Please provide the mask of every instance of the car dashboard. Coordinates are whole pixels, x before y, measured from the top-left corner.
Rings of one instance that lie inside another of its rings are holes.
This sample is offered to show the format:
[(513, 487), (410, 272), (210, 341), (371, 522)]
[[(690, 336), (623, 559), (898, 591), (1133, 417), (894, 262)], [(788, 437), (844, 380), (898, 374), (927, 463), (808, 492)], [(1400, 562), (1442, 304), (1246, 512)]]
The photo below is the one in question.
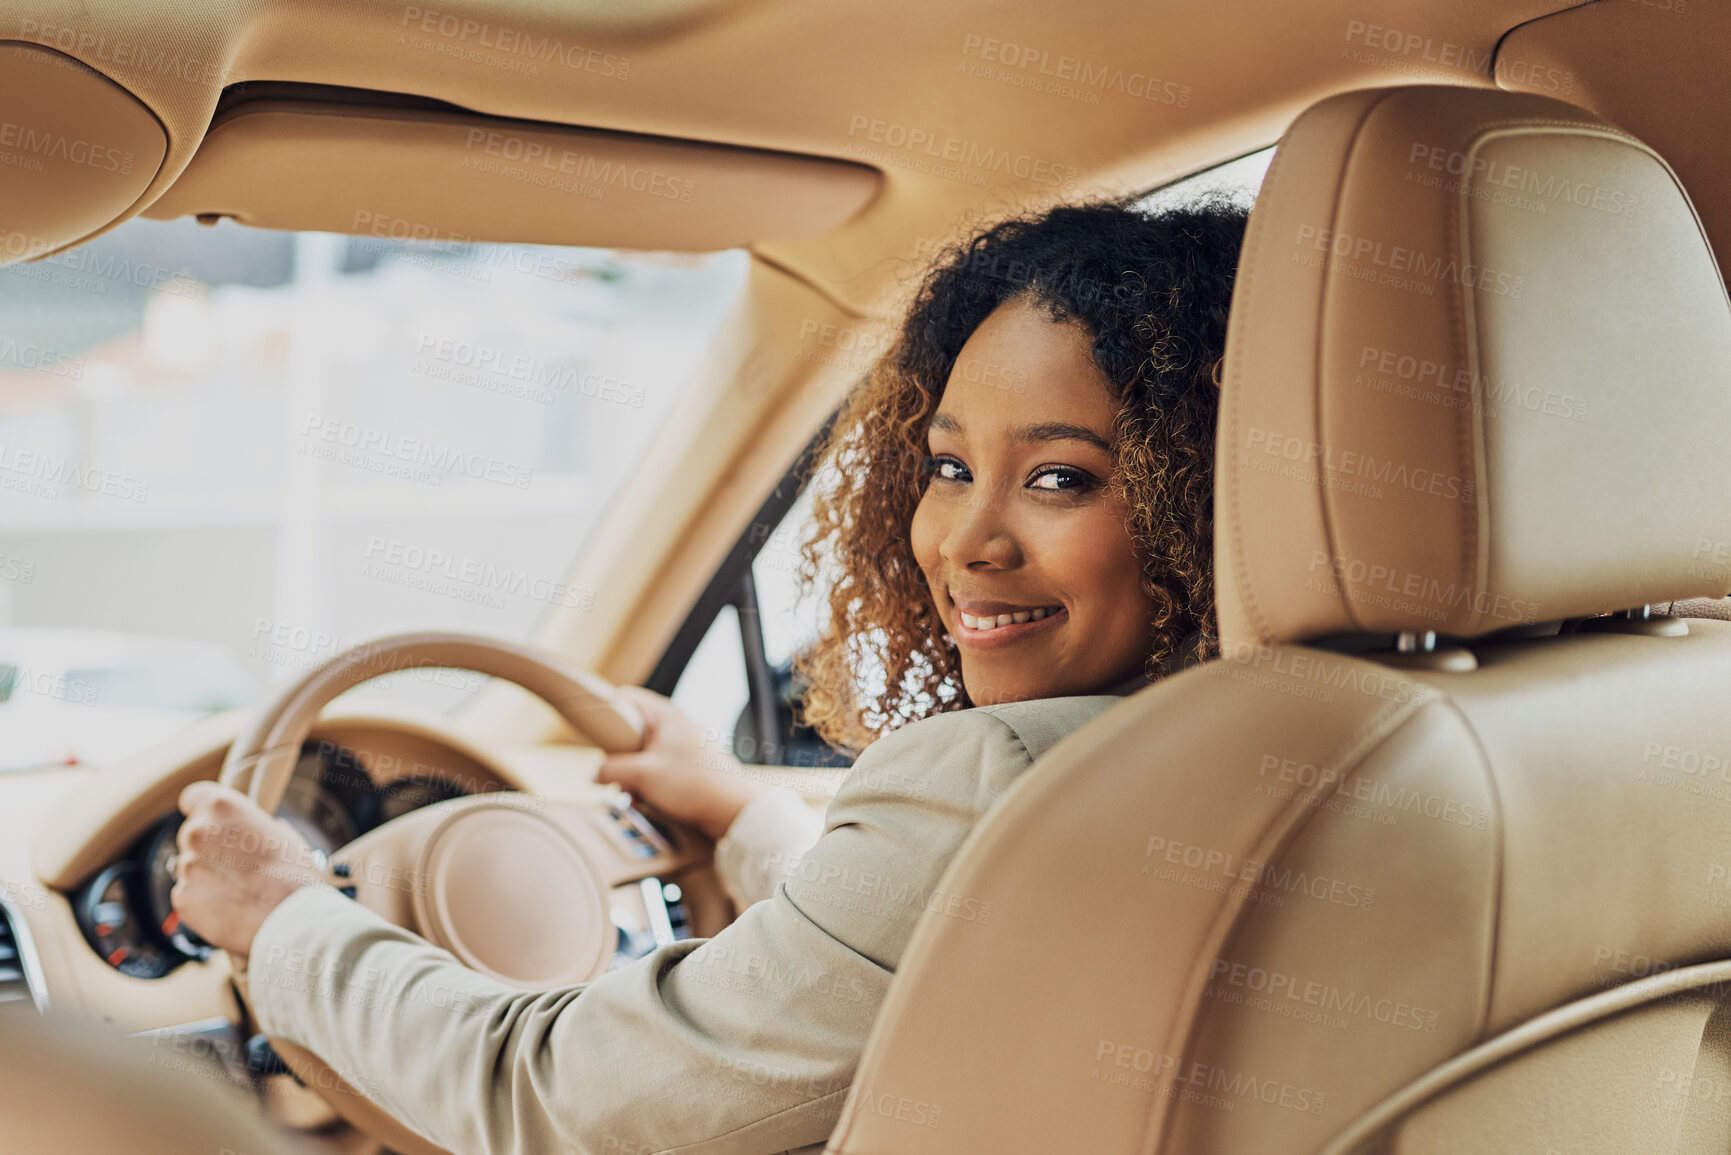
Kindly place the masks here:
[[(0, 1002), (31, 997), (39, 1007), (76, 1010), (125, 1031), (182, 1031), (236, 1019), (228, 959), (182, 924), (171, 903), (180, 815), (174, 801), (187, 782), (214, 779), (243, 719), (239, 710), (198, 723), (176, 739), (100, 771), (70, 769), (0, 778), (0, 814), (10, 810), (20, 825), (0, 820)], [(492, 791), (515, 790), (553, 798), (603, 802), (622, 830), (651, 822), (592, 779), (599, 752), (583, 747), (544, 745), (482, 752), (443, 719), (374, 713), (345, 713), (330, 709), (307, 739), (278, 813), (316, 849), (331, 852), (393, 819), (439, 802)], [(613, 889), (610, 906), (617, 942), (611, 965), (614, 969), (693, 932), (685, 896), (677, 883), (649, 877)]]
[[(108, 964), (124, 974), (141, 979), (159, 979), (187, 961), (207, 961), (212, 949), (181, 922), (170, 898), (176, 880), (177, 836), (183, 817), (173, 811), (149, 827), (123, 856), (103, 867), (71, 896), (73, 913), (86, 942)], [(327, 855), (387, 821), (433, 803), (466, 796), (475, 790), (445, 774), (426, 771), (380, 783), (373, 779), (359, 753), (335, 741), (323, 738), (306, 742), (277, 813), (315, 849)], [(502, 784), (486, 783), (484, 789), (503, 789)]]

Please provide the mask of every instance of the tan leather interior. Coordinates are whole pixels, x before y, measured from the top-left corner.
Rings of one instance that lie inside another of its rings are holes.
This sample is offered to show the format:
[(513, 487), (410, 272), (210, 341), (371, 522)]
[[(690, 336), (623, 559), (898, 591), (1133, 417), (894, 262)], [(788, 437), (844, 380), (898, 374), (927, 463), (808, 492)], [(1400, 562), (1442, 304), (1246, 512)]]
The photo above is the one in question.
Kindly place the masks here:
[[(462, 111), (281, 99), (243, 101), (217, 115), (188, 171), (145, 213), (156, 218), (229, 216), (246, 225), (441, 242), (497, 241), (707, 251), (823, 234), (845, 222), (871, 199), (880, 185), (879, 172), (863, 165), (797, 155), (473, 115)], [(324, 169), (344, 174), (323, 186), (325, 197), (308, 196), (296, 174)]]
[[(613, 940), (607, 901), (608, 888), (651, 875), (679, 879), (695, 933), (709, 937), (731, 921), (734, 912), (711, 865), (710, 848), (691, 839), (674, 846), (653, 829), (638, 828), (655, 853), (639, 854), (636, 841), (623, 838), (614, 808), (587, 801), (498, 792), (429, 806), (372, 830), (332, 858), (347, 868), (356, 901), (448, 950), (464, 964), (508, 984), (537, 990), (589, 981), (607, 971)], [(401, 1155), (446, 1154), (363, 1094), (311, 1050), (289, 1041), (272, 1039), (278, 1057), (338, 1116)], [(236, 974), (236, 989), (246, 998), (246, 973)]]
[[(1731, 632), (1724, 293), (1667, 161), (1726, 252), (1724, 8), (1707, 4), (1502, 0), (1005, 6), (892, 3), (819, 12), (798, 0), (665, 0), (636, 4), (180, 6), (46, 0), (14, 11), (0, 63), (0, 264), (77, 244), (135, 215), (227, 213), (264, 225), (668, 248), (753, 243), (746, 296), (632, 480), (602, 514), (569, 580), (596, 593), (594, 612), (546, 612), (533, 639), (617, 683), (644, 677), (769, 488), (864, 367), (832, 335), (869, 349), (935, 246), (987, 213), (1155, 184), (1271, 142), (1301, 109), (1332, 93), (1421, 77), (1567, 98), (1594, 111), (1493, 95), (1348, 96), (1295, 124), (1257, 217), (1258, 263), (1238, 303), (1226, 397), (1237, 431), (1222, 447), (1222, 611), (1230, 658), (1143, 693), (1041, 764), (972, 840), (944, 886), (993, 904), (990, 923), (933, 917), (920, 929), (831, 1149), (838, 1151), (1724, 1151), (1731, 1048), (1724, 1005), (1730, 866), (1731, 738), (1722, 723)], [(87, 948), (64, 895), (167, 812), (186, 782), (214, 777), (241, 721), (213, 717), (109, 774), (16, 775), (0, 808), (0, 867), (58, 1004), (128, 1031), (212, 1014), (229, 973), (222, 958), (149, 983), (119, 974)], [(289, 1151), (281, 1137), (229, 1124), (195, 1079), (162, 1084), (107, 1064), (114, 1044), (63, 1046), (0, 1022), (0, 1133), (31, 1150)], [(390, 758), (439, 762), (465, 781), (546, 792), (590, 773), (597, 751), (537, 743), (586, 731), (519, 686), (497, 679), (449, 725), (330, 713), (311, 730)], [(731, 157), (713, 217), (678, 202), (550, 189), (520, 179), (425, 181), (482, 124), (591, 156), (603, 144), (642, 168)], [(1373, 647), (1431, 629), (1450, 635), (1438, 653), (1348, 655), (1305, 644), (1334, 633)], [(414, 877), (431, 831), (408, 823), (369, 861)], [(681, 880), (699, 932), (725, 921), (726, 899), (703, 870)], [(376, 101), (233, 99), (275, 82), (346, 87)], [(1120, 78), (1041, 92), (1027, 82), (1058, 60)], [(1590, 618), (1649, 602), (1688, 621), (1684, 635), (1635, 619)], [(361, 1125), (404, 1151), (429, 1149), (381, 1112)], [(974, 164), (931, 163), (953, 142)], [(7, 141), (20, 124), (47, 154)], [(284, 1053), (316, 1082), (317, 1057)], [(771, 177), (786, 199), (753, 199)]]
[(1668, 159), (1688, 190), (1723, 266), (1731, 266), (1731, 153), (1715, 128), (1731, 116), (1731, 87), (1725, 84), (1726, 44), (1731, 41), (1731, 9), (1722, 4), (1659, 0), (1653, 3), (1592, 3), (1560, 12), (1515, 27), (1498, 47), (1496, 81), (1503, 89), (1544, 93), (1559, 81), (1568, 85), (1567, 99), (1638, 136)]
[(1438, 1152), (1458, 1150), (1651, 1150), (1702, 1153), (1724, 1149), (1726, 1077), (1731, 1070), (1725, 991), (1731, 964), (1722, 961), (1662, 971), (1580, 1000), (1539, 1017), (1445, 1063), (1379, 1105), (1330, 1142), (1321, 1155)]
[[(1731, 411), (1721, 367), (1731, 363), (1731, 328), (1723, 325), (1724, 291), (1712, 253), (1674, 173), (1649, 149), (1566, 104), (1536, 96), (1418, 88), (1326, 100), (1293, 125), (1271, 168), (1246, 245), (1225, 372), (1236, 379), (1277, 382), (1280, 388), (1227, 391), (1221, 417), (1217, 539), (1222, 639), (1236, 647), (1332, 634), (1431, 630), (1460, 637), (1684, 596), (1724, 596), (1731, 569), (1700, 566), (1702, 526), (1718, 541), (1731, 525), (1731, 492), (1705, 484)], [(1648, 414), (1661, 384), (1668, 414), (1689, 419), (1654, 421)], [(1641, 461), (1639, 483), (1606, 467), (1613, 461)]]
[(146, 105), (100, 72), (52, 48), (0, 40), (0, 203), (6, 207), (0, 226), (0, 265), (35, 258), (104, 227), (130, 209), (157, 174), (169, 145), (162, 127)]
[[(1360, 0), (1322, 0), (1302, 6), (1231, 0), (1210, 7), (1118, 0), (1075, 7), (952, 5), (896, 0), (857, 10), (815, 10), (801, 0), (752, 0), (748, 3), (571, 4), (540, 0), (372, 6), (325, 0), (263, 11), (239, 2), (192, 10), (166, 0), (145, 0), (95, 14), (74, 0), (47, 0), (17, 7), (9, 34), (77, 58), (126, 88), (162, 122), (169, 151), (140, 208), (157, 199), (188, 170), (225, 89), (265, 81), (329, 85), (435, 99), (479, 114), (863, 163), (883, 172), (884, 194), (866, 211), (825, 237), (765, 242), (763, 255), (863, 314), (886, 303), (927, 244), (956, 230), (959, 220), (1005, 201), (1150, 186), (1271, 142), (1299, 110), (1327, 93), (1364, 85), (1402, 83), (1417, 71), (1456, 83), (1490, 87), (1489, 63), (1501, 36), (1520, 23), (1570, 7), (1569, 0), (1405, 0), (1372, 13)], [(296, 189), (312, 203), (335, 201), (333, 166), (320, 163), (292, 174)], [(487, 198), (502, 207), (518, 194), (501, 181)], [(1392, 50), (1378, 38), (1397, 31)], [(1257, 37), (1222, 32), (1258, 28)]]
[[(70, 895), (102, 867), (128, 854), (142, 834), (175, 808), (179, 792), (190, 781), (216, 779), (225, 751), (243, 724), (243, 711), (233, 711), (200, 721), (159, 746), (98, 773), (76, 768), (12, 777), (8, 784), (18, 809), (0, 808), (0, 872), (8, 879), (37, 879), (23, 886), (9, 881), (13, 918), (32, 938), (51, 1008), (75, 1008), (124, 1032), (197, 1021), (229, 1012), (227, 958), (218, 954), (201, 966), (181, 967), (162, 979), (147, 981), (123, 975), (91, 951), (70, 909)], [(444, 779), (471, 791), (516, 790), (548, 799), (604, 808), (615, 792), (592, 781), (601, 753), (592, 747), (489, 743), (485, 750), (448, 720), (405, 711), (386, 713), (340, 699), (328, 708), (310, 738), (354, 750), (376, 783), (417, 775)], [(680, 879), (694, 927), (709, 935), (732, 920), (733, 910), (712, 871), (694, 868)], [(63, 795), (46, 792), (69, 777), (75, 785)]]
[[(1217, 566), (1227, 655), (1146, 689), (1070, 737), (1027, 773), (967, 841), (940, 886), (992, 906), (989, 922), (927, 915), (909, 947), (828, 1150), (847, 1155), (1068, 1150), (1177, 1153), (1724, 1150), (1731, 1141), (1724, 979), (1730, 947), (1731, 622), (1586, 616), (1726, 590), (1713, 543), (1731, 541), (1731, 311), (1689, 201), (1657, 155), (1584, 112), (1528, 95), (1417, 88), (1333, 97), (1301, 116), (1286, 136), (1253, 214), (1231, 318), (1217, 471)], [(1382, 597), (1356, 562), (1534, 605), (1530, 628), (1487, 607)], [(1498, 200), (1515, 169), (1638, 197), (1632, 215), (1573, 198)], [(1314, 460), (1270, 470), (1250, 431), (1298, 439)], [(1393, 654), (1391, 634), (1449, 634), (1445, 651)], [(1428, 479), (1403, 485), (1365, 472), (1371, 459)], [(1429, 476), (1461, 479), (1460, 493), (1431, 493)], [(1349, 634), (1357, 656), (1310, 643)], [(1552, 393), (1585, 403), (1575, 419)]]
[[(3, 1144), (8, 1153), (64, 1152), (74, 1154), (127, 1151), (145, 1155), (240, 1152), (250, 1155), (311, 1155), (315, 1148), (264, 1121), (248, 1101), (228, 1087), (220, 1067), (192, 1053), (179, 1041), (163, 1038), (121, 1039), (70, 1017), (40, 1018), (19, 1007), (6, 1006), (0, 1016), (0, 1116), (6, 1120)], [(61, 1110), (44, 1111), (44, 1104), (57, 1104)]]

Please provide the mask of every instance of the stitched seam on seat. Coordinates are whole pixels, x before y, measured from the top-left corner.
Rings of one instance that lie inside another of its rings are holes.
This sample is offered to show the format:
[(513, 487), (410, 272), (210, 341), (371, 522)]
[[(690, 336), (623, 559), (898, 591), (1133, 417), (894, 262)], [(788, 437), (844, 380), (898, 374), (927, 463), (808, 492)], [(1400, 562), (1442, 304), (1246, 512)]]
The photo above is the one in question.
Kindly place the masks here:
[[(1250, 623), (1256, 644), (1268, 644), (1275, 634), (1261, 611), (1251, 582), (1244, 541), (1241, 496), (1237, 470), (1230, 466), (1230, 455), (1226, 469), (1229, 526), (1233, 543), (1233, 574), (1243, 612)], [(1253, 291), (1245, 292), (1241, 330), (1250, 330), (1256, 297), (1254, 273), (1262, 237), (1266, 231), (1265, 217), (1254, 214), (1234, 282)], [(1317, 360), (1313, 367), (1313, 389), (1320, 391), (1321, 321), (1322, 304), (1328, 290), (1328, 271), (1325, 264), (1318, 282)], [(1233, 389), (1228, 424), (1230, 453), (1235, 455), (1243, 405), (1239, 398), (1241, 389)], [(1370, 113), (1389, 97), (1385, 94), (1368, 104), (1351, 131), (1353, 145), (1348, 148), (1348, 158)], [(1287, 152), (1279, 147), (1262, 184), (1265, 189), (1273, 189)], [(1326, 541), (1332, 546), (1333, 540), (1327, 529), (1326, 491), (1321, 498)], [(1229, 332), (1228, 352), (1242, 347), (1242, 339), (1233, 341)], [(1338, 209), (1341, 185), (1337, 181), (1332, 214)], [(1217, 460), (1216, 469), (1224, 468)]]
[[(1468, 619), (1468, 632), (1476, 632), (1483, 619), (1476, 595), (1483, 587), (1479, 584), (1480, 552), (1485, 546), (1478, 529), (1489, 514), (1489, 487), (1480, 476), (1481, 464), (1488, 473), (1488, 457), (1474, 451), (1485, 446), (1485, 418), (1482, 397), (1483, 382), (1476, 338), (1477, 316), (1465, 273), (1471, 265), (1467, 215), (1472, 186), (1470, 176), (1460, 182), (1460, 192), (1445, 210), (1445, 250), (1455, 251), (1460, 262), (1459, 274), (1451, 279), (1449, 327), (1454, 363), (1468, 366), (1473, 399), (1482, 403), (1458, 411), (1454, 430), (1455, 476), (1462, 479), (1470, 469), (1478, 490), (1472, 503), (1457, 503), (1461, 548), (1454, 565), (1464, 588), (1475, 592)], [(1468, 162), (1474, 159), (1490, 130), (1481, 125), (1467, 149)], [(1485, 586), (1489, 584), (1489, 558), (1484, 559)]]
[(1528, 1019), (1442, 1062), (1369, 1107), (1316, 1151), (1320, 1155), (1358, 1155), (1366, 1150), (1366, 1141), (1434, 1101), (1511, 1060), (1517, 1060), (1574, 1032), (1682, 995), (1713, 988), (1724, 990), (1731, 982), (1725, 959), (1685, 966), (1580, 997)]
[[(1230, 466), (1238, 441), (1239, 421), (1243, 405), (1239, 398), (1240, 388), (1235, 387), (1230, 397), (1222, 399), (1228, 404), (1229, 456), (1225, 465), (1217, 459), (1215, 466), (1217, 470), (1225, 468), (1228, 498), (1227, 515), (1233, 544), (1233, 575), (1244, 615), (1250, 622), (1255, 643), (1264, 643), (1271, 633), (1259, 609), (1251, 584), (1243, 544), (1240, 489), (1237, 473)], [(1264, 219), (1253, 214), (1246, 239), (1241, 251), (1241, 264), (1235, 275), (1235, 292), (1242, 287), (1244, 304), (1242, 330), (1250, 327), (1256, 295), (1248, 289), (1254, 282), (1253, 273), (1262, 236), (1266, 231)], [(1284, 154), (1278, 147), (1264, 179), (1264, 187), (1270, 187), (1282, 170)], [(1230, 331), (1228, 337), (1228, 355), (1235, 353), (1242, 373), (1243, 339), (1234, 342)]]
[(1485, 983), (1481, 995), (1479, 1018), (1473, 1033), (1474, 1044), (1482, 1042), (1488, 1028), (1497, 960), (1500, 953), (1501, 912), (1505, 881), (1505, 827), (1503, 806), (1494, 770), (1481, 736), (1452, 696), (1443, 698), (1444, 705), (1459, 719), (1462, 728), (1478, 753), (1492, 810), (1491, 827), (1494, 834), (1492, 903), (1489, 913), (1489, 939), (1485, 964)]
[[(1332, 245), (1324, 260), (1317, 303), (1315, 359), (1312, 369), (1313, 446), (1326, 446), (1323, 406), (1328, 393), (1324, 383), (1324, 341), (1331, 295)], [(1331, 489), (1320, 462), (1317, 473), (1318, 503), (1325, 544), (1346, 620), (1361, 633), (1365, 626), (1358, 614), (1346, 576), (1336, 560), (1344, 554), (1335, 532), (1336, 518), (1332, 505)], [(1328, 236), (1335, 237), (1347, 185), (1347, 177), (1362, 142), (1364, 128), (1373, 113), (1399, 89), (1391, 89), (1367, 105), (1354, 127), (1339, 171), (1329, 213)]]
[[(1181, 1004), (1182, 1010), (1166, 1042), (1166, 1053), (1174, 1058), (1173, 1071), (1181, 1070), (1199, 1020), (1205, 977), (1249, 905), (1246, 897), (1225, 896), (1202, 938), (1198, 955), (1192, 960)], [(1409, 701), (1391, 701), (1368, 718), (1338, 746), (1328, 760), (1327, 766), (1351, 765), (1352, 771), (1338, 781), (1350, 778), (1377, 749), (1424, 708), (1443, 697), (1440, 692), (1421, 683), (1409, 683), (1419, 690)], [(1262, 863), (1273, 862), (1299, 836), (1320, 808), (1311, 804), (1328, 786), (1320, 781), (1311, 790), (1294, 794), (1253, 841), (1252, 848)], [(1171, 1085), (1165, 1082), (1151, 1104), (1142, 1147), (1146, 1155), (1160, 1155), (1172, 1124), (1174, 1099), (1163, 1091)], [(1270, 839), (1278, 836), (1278, 843), (1263, 850)]]

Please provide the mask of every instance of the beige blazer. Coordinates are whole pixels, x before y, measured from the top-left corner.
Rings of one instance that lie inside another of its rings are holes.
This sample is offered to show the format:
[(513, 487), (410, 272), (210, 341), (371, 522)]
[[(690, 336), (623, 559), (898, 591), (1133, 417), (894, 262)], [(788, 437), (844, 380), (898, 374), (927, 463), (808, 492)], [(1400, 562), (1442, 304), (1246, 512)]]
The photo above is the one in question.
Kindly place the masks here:
[[(874, 1018), (917, 920), (925, 913), (983, 923), (991, 918), (990, 902), (940, 888), (942, 874), (980, 815), (1047, 748), (1145, 682), (1138, 677), (1106, 694), (1030, 701), (936, 715), (886, 735), (863, 752), (826, 810), (821, 835), (803, 856), (762, 849), (778, 835), (759, 835), (757, 863), (774, 888), (713, 939), (680, 941), (587, 984), (543, 992), (522, 992), (470, 971), (445, 952), (325, 887), (298, 890), (266, 918), (250, 958), (250, 993), (261, 1030), (311, 1049), (376, 1102), (434, 1142), (458, 1154), (575, 1152), (617, 1155), (819, 1152), (838, 1117)], [(728, 885), (746, 902), (762, 891), (762, 880), (736, 877)], [(788, 827), (794, 846), (808, 836)]]
[(715, 848), (714, 865), (737, 911), (742, 911), (754, 903), (771, 898), (789, 862), (804, 856), (820, 838), (825, 828), (825, 814), (788, 786), (775, 786), (758, 794), (741, 810)]

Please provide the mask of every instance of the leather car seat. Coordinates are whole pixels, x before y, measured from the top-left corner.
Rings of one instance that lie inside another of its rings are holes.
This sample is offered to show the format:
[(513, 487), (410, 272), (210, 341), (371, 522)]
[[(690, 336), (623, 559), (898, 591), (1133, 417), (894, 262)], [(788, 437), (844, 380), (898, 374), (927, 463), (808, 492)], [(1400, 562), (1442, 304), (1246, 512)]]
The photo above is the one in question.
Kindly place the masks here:
[(827, 1150), (842, 1155), (997, 1153), (1693, 1152), (1731, 1148), (1731, 621), (1652, 614), (1652, 606), (1707, 607), (1731, 588), (1731, 307), (1694, 209), (1662, 157), (1581, 109), (1536, 96), (1442, 86), (1343, 93), (1305, 111), (1283, 138), (1251, 217), (1232, 309), (1217, 450), (1215, 549), (1223, 656), (1155, 684), (1091, 722), (1034, 765), (972, 834), (939, 886), (953, 900), (927, 904)]
[(125, 1037), (65, 1015), (38, 1016), (27, 1001), (0, 1008), (0, 1150), (11, 1155), (226, 1155), (314, 1155), (314, 1149), (266, 1122), (254, 1097), (234, 1085), (220, 1063), (178, 1036)]

